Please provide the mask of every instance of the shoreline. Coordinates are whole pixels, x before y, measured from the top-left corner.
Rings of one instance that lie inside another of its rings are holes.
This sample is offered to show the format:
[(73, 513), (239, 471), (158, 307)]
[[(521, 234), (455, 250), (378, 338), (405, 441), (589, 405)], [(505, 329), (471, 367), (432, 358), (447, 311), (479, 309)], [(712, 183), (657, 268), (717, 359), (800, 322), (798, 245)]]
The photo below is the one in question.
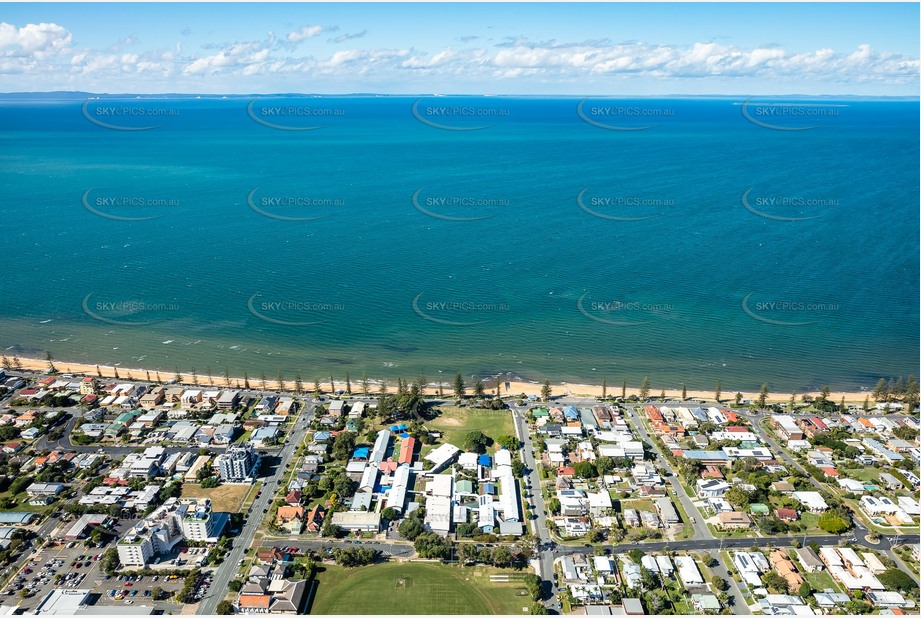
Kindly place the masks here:
[[(128, 368), (53, 360), (57, 372), (92, 377), (116, 378), (116, 369), (118, 373), (117, 379), (148, 381), (155, 381), (158, 373), (162, 383), (175, 378), (175, 372), (162, 372), (140, 368)], [(602, 384), (562, 383), (551, 383), (552, 396), (602, 397)], [(512, 398), (522, 395), (540, 395), (542, 384), (511, 378), (507, 391), (502, 380), (501, 397)], [(198, 374), (198, 387), (231, 388), (243, 388), (244, 380), (243, 376), (230, 376), (229, 382), (221, 375), (213, 375), (211, 380), (205, 375)], [(868, 391), (831, 392), (828, 399), (837, 403), (844, 397), (846, 403), (861, 404), (871, 395)], [(23, 369), (43, 373), (48, 370), (48, 360), (18, 357)], [(720, 401), (727, 404), (734, 400), (736, 392), (741, 392), (744, 398), (755, 400), (759, 397), (759, 392), (727, 390), (721, 393)], [(687, 399), (702, 399), (715, 402), (715, 390), (687, 389)], [(369, 378), (369, 396), (378, 394), (381, 383), (386, 383), (389, 393), (396, 392), (395, 382)], [(792, 392), (770, 392), (765, 400), (769, 403), (788, 403)], [(620, 397), (623, 383), (608, 383), (607, 390), (609, 397)], [(486, 395), (495, 395), (495, 376), (484, 379)], [(681, 399), (681, 388), (664, 388), (667, 399)], [(352, 396), (360, 395), (361, 377), (351, 378)], [(249, 376), (250, 390), (260, 390), (262, 380), (258, 377)], [(191, 373), (180, 372), (181, 384), (193, 384), (195, 380)], [(423, 394), (430, 396), (437, 392), (438, 382), (430, 382)], [(281, 390), (276, 379), (266, 379), (266, 390)], [(659, 398), (663, 387), (652, 385), (648, 394), (653, 398)], [(320, 381), (320, 386), (324, 394), (333, 394), (329, 382)], [(303, 383), (304, 393), (313, 392), (313, 381), (305, 379)], [(285, 380), (285, 392), (293, 392), (294, 377)], [(451, 380), (444, 383), (445, 397), (452, 397)], [(639, 388), (627, 386), (626, 396), (639, 395)], [(819, 396), (819, 391), (796, 393), (797, 401), (804, 395)], [(336, 390), (344, 386), (344, 380), (336, 380)], [(472, 390), (472, 383), (467, 383), (468, 397)]]

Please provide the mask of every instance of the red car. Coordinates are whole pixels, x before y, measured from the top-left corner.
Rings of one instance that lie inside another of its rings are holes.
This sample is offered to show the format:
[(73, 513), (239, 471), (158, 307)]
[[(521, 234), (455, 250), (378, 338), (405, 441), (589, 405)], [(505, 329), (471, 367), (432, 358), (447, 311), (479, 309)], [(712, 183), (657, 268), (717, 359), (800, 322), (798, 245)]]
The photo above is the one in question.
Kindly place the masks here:
[(123, 585), (126, 587), (131, 587), (133, 584), (131, 582), (127, 582)]

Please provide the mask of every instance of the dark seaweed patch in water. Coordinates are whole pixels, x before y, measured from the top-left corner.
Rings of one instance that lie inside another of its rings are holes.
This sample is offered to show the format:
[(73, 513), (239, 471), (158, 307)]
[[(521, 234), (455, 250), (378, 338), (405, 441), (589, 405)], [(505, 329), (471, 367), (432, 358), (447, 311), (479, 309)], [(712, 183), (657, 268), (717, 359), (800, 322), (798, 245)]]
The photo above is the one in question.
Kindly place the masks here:
[(325, 361), (332, 364), (339, 365), (350, 365), (354, 363), (353, 361), (349, 360), (342, 359), (336, 358), (326, 358)]
[(386, 350), (401, 353), (411, 353), (415, 352), (419, 350), (419, 348), (415, 346), (405, 346), (390, 344), (385, 344), (381, 347)]

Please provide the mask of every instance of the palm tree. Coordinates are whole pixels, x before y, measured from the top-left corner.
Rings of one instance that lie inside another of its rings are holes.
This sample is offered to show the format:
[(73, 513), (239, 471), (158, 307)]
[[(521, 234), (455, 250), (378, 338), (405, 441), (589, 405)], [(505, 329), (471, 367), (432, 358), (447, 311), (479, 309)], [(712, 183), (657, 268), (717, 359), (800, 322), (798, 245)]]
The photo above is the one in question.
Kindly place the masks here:
[(267, 380), (266, 376), (264, 372), (262, 372), (260, 376), (261, 387), (263, 392), (268, 389), (267, 388)]
[(314, 394), (316, 397), (320, 397), (322, 393), (321, 387), (319, 379), (315, 379), (314, 384)]
[(626, 398), (627, 382), (626, 378), (624, 378), (622, 384), (622, 393), (621, 397), (625, 400)]
[(245, 369), (244, 374), (244, 387), (246, 390), (250, 390), (250, 383), (248, 373)]
[(231, 382), (229, 372), (229, 368), (225, 366), (223, 371), (223, 375), (225, 383), (225, 385), (229, 387), (231, 386)]
[(350, 376), (348, 371), (347, 370), (345, 377), (345, 389), (347, 394), (350, 395), (352, 394)]
[(603, 376), (602, 381), (602, 397), (601, 395), (602, 400), (606, 400), (607, 396), (607, 384), (606, 377)]
[(214, 382), (211, 367), (207, 365), (206, 369), (206, 373), (210, 386), (214, 387)]
[(365, 370), (362, 375), (361, 381), (362, 395), (367, 396), (369, 392), (369, 379)]
[(682, 384), (682, 400), (687, 400), (687, 388), (685, 384)]
[(193, 384), (197, 386), (199, 384), (199, 380), (195, 367), (191, 367), (191, 373)]
[(720, 399), (722, 391), (721, 388), (721, 380), (718, 379), (716, 384), (715, 397), (717, 403), (720, 403)]
[(280, 370), (277, 375), (277, 384), (279, 391), (283, 391), (285, 390), (286, 386), (283, 374)]
[(53, 362), (53, 358), (51, 352), (47, 350), (46, 355), (46, 359), (48, 363), (48, 368), (49, 372), (53, 373), (56, 372), (56, 369)]
[(331, 395), (332, 394), (334, 394), (336, 389), (335, 388), (335, 384), (333, 376), (332, 377), (332, 373), (329, 378), (330, 382)]

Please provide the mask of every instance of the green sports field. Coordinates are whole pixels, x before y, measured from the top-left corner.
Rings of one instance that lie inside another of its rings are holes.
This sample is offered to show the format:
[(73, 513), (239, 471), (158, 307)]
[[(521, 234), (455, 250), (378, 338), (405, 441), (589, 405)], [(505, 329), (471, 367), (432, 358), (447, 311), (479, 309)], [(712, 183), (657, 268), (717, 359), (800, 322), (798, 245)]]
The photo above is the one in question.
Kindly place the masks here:
[[(514, 580), (521, 577), (523, 573), (483, 567), (468, 568), (426, 562), (388, 563), (351, 569), (330, 565), (322, 566), (325, 570), (317, 574), (318, 587), (309, 614), (381, 614), (386, 615), (415, 614), (525, 614), (531, 598), (518, 595), (525, 587)], [(488, 575), (499, 573), (510, 574), (513, 581), (509, 583), (493, 583)]]
[[(433, 420), (425, 423), (427, 429), (443, 432), (441, 443), (450, 443), (462, 448), (464, 439), (469, 432), (479, 430), (494, 440), (502, 435), (516, 436), (510, 410), (504, 410), (498, 411), (468, 408), (459, 408), (455, 406), (440, 406), (441, 414)], [(498, 444), (493, 446), (498, 449)]]

